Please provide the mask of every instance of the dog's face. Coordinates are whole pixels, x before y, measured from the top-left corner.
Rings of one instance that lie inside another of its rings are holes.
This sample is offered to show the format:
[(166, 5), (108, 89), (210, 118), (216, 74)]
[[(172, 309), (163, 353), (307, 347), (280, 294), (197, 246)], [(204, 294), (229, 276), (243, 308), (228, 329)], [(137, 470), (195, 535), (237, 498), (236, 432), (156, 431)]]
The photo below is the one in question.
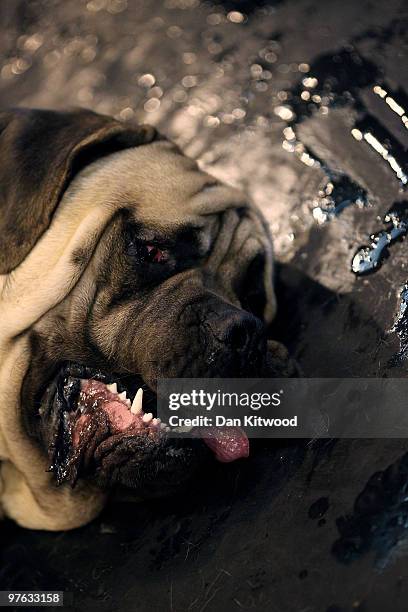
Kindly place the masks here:
[[(29, 287), (23, 294), (24, 315), (31, 324), (16, 324), (17, 331), (26, 334), (29, 358), (21, 386), (20, 405), (25, 429), (44, 448), (58, 481), (92, 478), (105, 487), (119, 482), (143, 493), (153, 493), (185, 479), (206, 447), (200, 441), (172, 440), (155, 417), (155, 393), (158, 377), (224, 377), (257, 376), (262, 370), (266, 353), (265, 326), (274, 314), (271, 241), (262, 218), (241, 192), (219, 183), (182, 154), (170, 141), (150, 138), (151, 142), (122, 147), (82, 165), (82, 170), (66, 179), (52, 218), (15, 270)], [(139, 388), (145, 390), (142, 408), (138, 399), (130, 406)], [(13, 315), (9, 309), (7, 313), (12, 328)], [(34, 265), (36, 278), (28, 279)], [(27, 241), (18, 240), (23, 252)], [(43, 282), (44, 291), (32, 284)]]

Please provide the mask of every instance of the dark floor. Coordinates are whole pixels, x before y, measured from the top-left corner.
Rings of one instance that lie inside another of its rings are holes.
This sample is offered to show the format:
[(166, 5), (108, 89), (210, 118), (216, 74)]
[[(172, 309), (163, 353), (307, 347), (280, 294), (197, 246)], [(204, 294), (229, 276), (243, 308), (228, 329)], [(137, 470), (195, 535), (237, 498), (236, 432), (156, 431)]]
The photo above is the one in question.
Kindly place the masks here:
[[(265, 213), (274, 235), (279, 268), (277, 278), (280, 315), (271, 334), (286, 342), (308, 376), (406, 376), (408, 324), (403, 315), (394, 333), (390, 331), (399, 309), (401, 289), (408, 280), (405, 236), (408, 226), (406, 183), (408, 168), (408, 145), (404, 109), (408, 109), (408, 5), (403, 1), (314, 0), (210, 3), (197, 0), (136, 1), (114, 0), (17, 2), (0, 4), (0, 94), (3, 105), (61, 106), (82, 105), (126, 119), (152, 121), (219, 177), (245, 187)], [(405, 612), (408, 608), (408, 442), (394, 439), (259, 443), (246, 462), (226, 466), (206, 465), (191, 484), (174, 498), (139, 504), (123, 502), (110, 506), (99, 519), (83, 529), (61, 534), (23, 531), (8, 521), (1, 524), (0, 588), (57, 589), (72, 593), (72, 609), (189, 611), (254, 610), (277, 612)]]

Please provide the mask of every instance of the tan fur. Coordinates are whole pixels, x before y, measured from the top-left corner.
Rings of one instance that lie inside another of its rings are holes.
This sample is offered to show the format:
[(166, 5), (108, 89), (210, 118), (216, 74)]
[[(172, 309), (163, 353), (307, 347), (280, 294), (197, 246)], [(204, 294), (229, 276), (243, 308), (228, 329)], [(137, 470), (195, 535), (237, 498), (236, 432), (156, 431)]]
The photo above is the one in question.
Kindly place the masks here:
[[(21, 420), (20, 393), (24, 377), (30, 362), (28, 331), (52, 309), (65, 299), (76, 285), (87, 266), (88, 260), (77, 261), (74, 256), (79, 249), (91, 256), (102, 233), (119, 207), (134, 207), (138, 219), (154, 227), (175, 227), (186, 222), (198, 225), (206, 222), (204, 216), (246, 203), (243, 194), (222, 184), (202, 192), (204, 184), (215, 183), (214, 179), (198, 170), (195, 163), (183, 156), (168, 142), (162, 141), (115, 153), (88, 166), (70, 185), (62, 200), (49, 228), (41, 237), (21, 264), (9, 274), (0, 277), (0, 452), (0, 510), (24, 527), (53, 530), (74, 528), (91, 520), (103, 507), (107, 495), (87, 484), (80, 483), (73, 491), (69, 486), (55, 487), (52, 474), (46, 471), (48, 464), (44, 452), (26, 435)], [(269, 258), (265, 279), (267, 284), (268, 302), (267, 319), (271, 319), (276, 311), (271, 280), (272, 253)], [(258, 213), (253, 209), (253, 217), (258, 224), (263, 223)], [(247, 236), (257, 244), (258, 238)]]

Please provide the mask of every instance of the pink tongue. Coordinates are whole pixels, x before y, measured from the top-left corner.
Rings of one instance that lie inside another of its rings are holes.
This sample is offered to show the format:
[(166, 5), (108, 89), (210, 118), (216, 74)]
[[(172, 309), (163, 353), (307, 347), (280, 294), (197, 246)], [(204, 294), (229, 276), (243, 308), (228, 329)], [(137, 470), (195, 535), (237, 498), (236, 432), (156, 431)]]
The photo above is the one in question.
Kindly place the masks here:
[(245, 432), (241, 429), (237, 427), (226, 427), (224, 428), (214, 428), (200, 429), (200, 435), (209, 448), (214, 452), (216, 458), (221, 462), (231, 462), (237, 459), (249, 457), (249, 441)]
[(138, 420), (141, 420), (141, 417), (138, 417), (131, 412), (122, 402), (116, 401), (109, 401), (104, 404), (104, 409), (107, 413), (109, 417), (111, 424), (115, 429), (119, 431), (123, 431), (129, 427), (132, 424)]

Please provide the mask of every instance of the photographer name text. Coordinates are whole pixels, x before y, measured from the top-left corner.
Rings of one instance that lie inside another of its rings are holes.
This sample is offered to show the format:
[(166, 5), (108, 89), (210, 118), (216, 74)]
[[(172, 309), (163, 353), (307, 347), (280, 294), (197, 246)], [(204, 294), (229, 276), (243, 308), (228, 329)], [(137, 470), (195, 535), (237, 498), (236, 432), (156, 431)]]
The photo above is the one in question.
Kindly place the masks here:
[(222, 415), (217, 415), (213, 417), (200, 415), (188, 418), (177, 415), (172, 415), (169, 419), (169, 425), (173, 428), (213, 427), (272, 427), (298, 427), (297, 415), (286, 418), (262, 417), (254, 415), (247, 415), (243, 417), (228, 418)]

